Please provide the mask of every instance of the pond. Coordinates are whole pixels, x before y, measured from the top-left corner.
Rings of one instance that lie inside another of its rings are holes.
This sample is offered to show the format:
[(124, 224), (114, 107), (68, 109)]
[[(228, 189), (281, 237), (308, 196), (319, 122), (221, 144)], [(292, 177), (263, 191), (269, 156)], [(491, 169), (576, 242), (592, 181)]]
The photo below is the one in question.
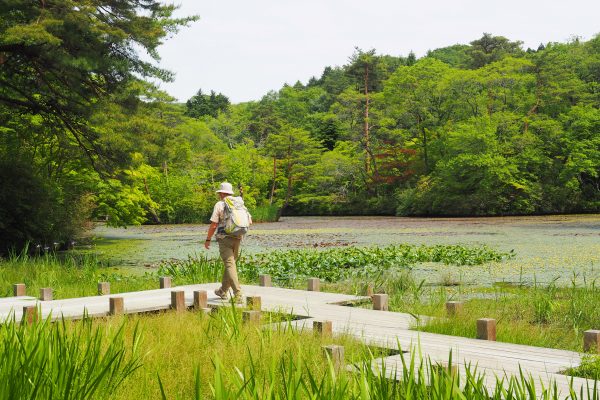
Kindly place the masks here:
[[(500, 263), (489, 263), (482, 266), (446, 266), (433, 263), (416, 265), (415, 273), (430, 283), (456, 281), (465, 284), (483, 284), (546, 283), (556, 279), (563, 284), (568, 284), (574, 277), (578, 281), (600, 278), (600, 215), (569, 215), (563, 216), (503, 217), (485, 218), (412, 218), (390, 217), (285, 217), (276, 223), (255, 224), (245, 240), (243, 250), (246, 254), (276, 250), (305, 248), (318, 250), (331, 247), (383, 245), (406, 243), (413, 244), (447, 244), (486, 245), (501, 251), (515, 250), (516, 258)], [(93, 231), (94, 238), (92, 250), (118, 268), (153, 269), (162, 259), (185, 258), (191, 254), (207, 254), (217, 257), (217, 244), (213, 243), (211, 250), (207, 252), (203, 247), (208, 225), (169, 225), (116, 228), (99, 225)]]

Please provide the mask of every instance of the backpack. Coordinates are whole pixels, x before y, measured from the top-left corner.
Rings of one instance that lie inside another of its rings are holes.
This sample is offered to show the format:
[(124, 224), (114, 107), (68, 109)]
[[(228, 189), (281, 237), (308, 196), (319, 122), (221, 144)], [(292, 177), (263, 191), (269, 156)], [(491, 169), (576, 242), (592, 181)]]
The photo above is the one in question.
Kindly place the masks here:
[(240, 197), (229, 196), (224, 199), (225, 207), (224, 213), (225, 223), (224, 232), (226, 235), (240, 237), (244, 236), (248, 231), (251, 222), (250, 215), (246, 207), (245, 207), (243, 199)]

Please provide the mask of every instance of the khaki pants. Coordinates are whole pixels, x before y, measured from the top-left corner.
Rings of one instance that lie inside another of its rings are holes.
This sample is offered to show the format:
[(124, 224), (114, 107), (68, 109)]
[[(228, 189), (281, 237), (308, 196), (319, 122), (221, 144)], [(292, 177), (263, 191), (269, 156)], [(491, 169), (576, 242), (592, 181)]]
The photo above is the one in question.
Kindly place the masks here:
[(236, 295), (241, 292), (241, 288), (238, 279), (236, 265), (236, 261), (239, 255), (241, 239), (239, 239), (227, 236), (217, 240), (219, 247), (219, 252), (224, 264), (224, 271), (222, 281), (222, 285), (220, 289), (221, 292), (226, 293), (231, 289), (233, 290), (233, 294)]

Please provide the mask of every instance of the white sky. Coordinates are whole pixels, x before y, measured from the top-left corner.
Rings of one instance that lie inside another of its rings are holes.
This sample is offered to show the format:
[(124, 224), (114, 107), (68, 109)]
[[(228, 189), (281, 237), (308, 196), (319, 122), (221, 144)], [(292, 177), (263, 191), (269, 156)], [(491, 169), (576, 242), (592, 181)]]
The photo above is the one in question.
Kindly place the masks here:
[(187, 100), (200, 88), (206, 93), (212, 90), (226, 94), (233, 103), (259, 99), (270, 90), (277, 90), (286, 82), (292, 84), (298, 80), (304, 83), (312, 76), (320, 76), (325, 66), (344, 65), (356, 46), (366, 50), (374, 47), (379, 54), (406, 55), (412, 50), (420, 57), (428, 50), (460, 43), (465, 44), (482, 36), (483, 32), (505, 36), (512, 40), (522, 40), (525, 48), (552, 41), (565, 41), (576, 35), (586, 40), (600, 32), (600, 0), (419, 0), (415, 1), (385, 0), (176, 0), (175, 4), (181, 5), (178, 15), (199, 14), (200, 20), (167, 41), (159, 50), (162, 59), (160, 65), (176, 73), (175, 82), (160, 84), (162, 88), (181, 101)]

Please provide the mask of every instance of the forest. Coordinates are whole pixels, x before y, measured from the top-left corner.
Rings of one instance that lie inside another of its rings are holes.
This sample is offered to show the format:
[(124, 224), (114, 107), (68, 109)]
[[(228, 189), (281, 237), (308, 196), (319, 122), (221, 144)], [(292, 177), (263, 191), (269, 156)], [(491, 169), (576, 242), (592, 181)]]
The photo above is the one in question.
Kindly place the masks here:
[[(198, 18), (173, 18), (175, 7), (148, 0), (81, 3), (64, 0), (36, 3), (8, 0), (0, 6), (0, 253), (28, 246), (65, 247), (96, 219), (112, 225), (194, 223), (206, 222), (216, 198), (213, 190), (226, 179), (242, 192), (246, 203), (258, 220), (288, 215), (486, 216), (567, 213), (595, 213), (600, 211), (600, 36), (524, 49), (522, 42), (486, 33), (470, 42), (431, 50), (423, 57), (378, 54), (375, 49), (356, 49), (342, 66), (325, 66), (321, 74), (306, 81), (287, 84), (255, 101), (232, 104), (226, 95), (198, 88), (197, 94), (182, 104), (149, 82), (153, 79), (173, 80), (173, 74), (159, 67), (158, 46), (171, 35)], [(139, 55), (143, 51), (151, 56), (152, 62)]]

